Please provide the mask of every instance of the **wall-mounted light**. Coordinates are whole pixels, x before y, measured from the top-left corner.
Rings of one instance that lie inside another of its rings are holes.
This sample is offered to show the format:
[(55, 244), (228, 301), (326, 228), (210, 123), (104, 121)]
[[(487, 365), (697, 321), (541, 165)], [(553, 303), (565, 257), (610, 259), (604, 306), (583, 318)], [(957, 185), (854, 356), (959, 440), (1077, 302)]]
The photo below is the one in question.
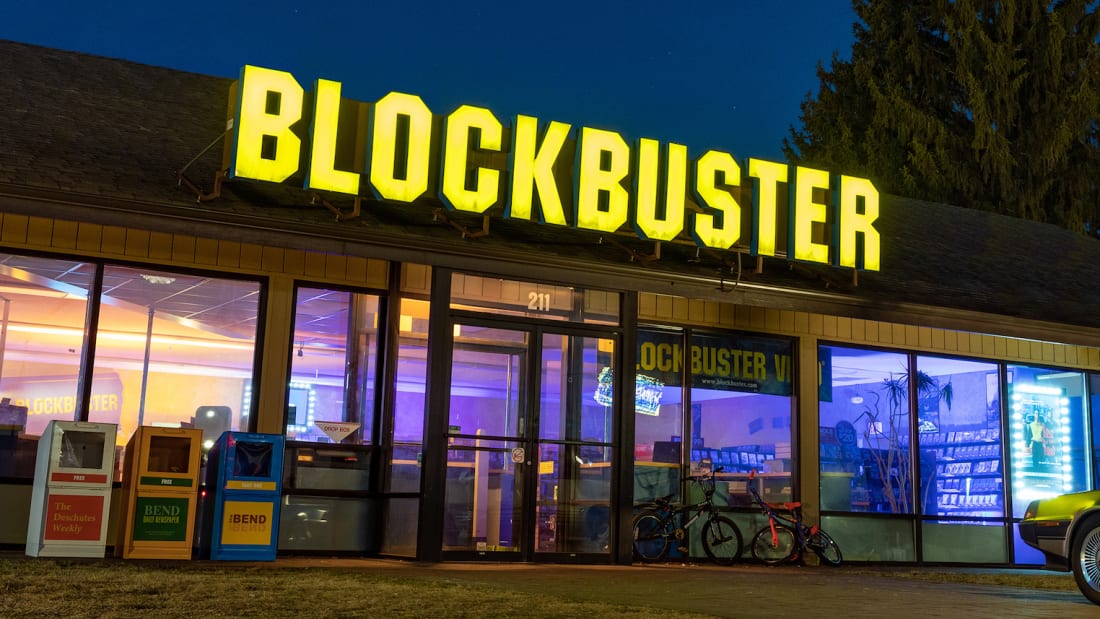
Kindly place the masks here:
[(864, 402), (864, 398), (859, 395), (855, 395), (850, 397), (850, 403), (857, 405), (861, 404)]

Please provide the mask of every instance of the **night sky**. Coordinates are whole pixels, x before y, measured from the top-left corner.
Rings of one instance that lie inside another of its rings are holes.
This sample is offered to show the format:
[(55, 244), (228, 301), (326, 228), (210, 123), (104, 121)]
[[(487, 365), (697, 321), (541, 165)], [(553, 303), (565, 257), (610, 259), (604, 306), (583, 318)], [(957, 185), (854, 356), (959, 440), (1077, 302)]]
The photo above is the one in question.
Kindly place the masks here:
[(372, 102), (392, 90), (420, 95), (435, 113), (445, 113), (464, 103), (486, 106), (504, 121), (518, 114), (621, 132), (628, 142), (645, 137), (686, 144), (693, 156), (713, 147), (743, 159), (751, 156), (782, 161), (782, 143), (790, 125), (798, 123), (799, 104), (818, 84), (815, 73), (817, 62), (850, 55), (854, 17), (849, 0), (797, 0), (777, 2), (667, 0), (526, 2), (519, 0), (417, 2), (413, 0), (214, 2), (207, 0), (173, 3), (126, 0), (117, 2), (9, 0), (0, 20), (0, 38), (225, 77), (236, 77), (242, 65), (252, 64), (291, 72), (308, 91), (317, 77), (343, 82), (343, 96)]

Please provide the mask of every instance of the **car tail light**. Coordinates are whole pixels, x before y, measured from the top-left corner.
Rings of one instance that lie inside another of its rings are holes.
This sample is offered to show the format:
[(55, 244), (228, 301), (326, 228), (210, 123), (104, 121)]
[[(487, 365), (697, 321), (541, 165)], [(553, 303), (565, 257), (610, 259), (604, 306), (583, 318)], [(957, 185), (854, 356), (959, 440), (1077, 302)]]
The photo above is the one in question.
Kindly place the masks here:
[(1038, 514), (1039, 505), (1039, 501), (1033, 501), (1029, 503), (1025, 511), (1024, 519), (1030, 519), (1036, 517)]

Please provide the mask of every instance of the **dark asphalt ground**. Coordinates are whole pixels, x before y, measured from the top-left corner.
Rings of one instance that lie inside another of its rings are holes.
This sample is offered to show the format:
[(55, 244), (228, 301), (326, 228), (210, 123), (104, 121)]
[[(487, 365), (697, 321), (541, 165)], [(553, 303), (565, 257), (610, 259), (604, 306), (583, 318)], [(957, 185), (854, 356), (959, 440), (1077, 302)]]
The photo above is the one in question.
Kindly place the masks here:
[[(1078, 591), (1056, 591), (1018, 587), (968, 584), (958, 579), (947, 583), (931, 582), (889, 575), (900, 570), (893, 567), (846, 566), (839, 568), (796, 566), (767, 567), (749, 564), (730, 567), (676, 563), (656, 565), (610, 566), (457, 563), (423, 564), (381, 559), (336, 559), (295, 557), (276, 560), (278, 567), (354, 567), (407, 578), (428, 578), (485, 584), (526, 592), (554, 595), (577, 600), (595, 600), (627, 605), (639, 605), (710, 616), (748, 618), (816, 617), (843, 618), (1024, 618), (1100, 618), (1100, 607), (1089, 602)], [(969, 568), (906, 568), (900, 571), (926, 571), (960, 575), (984, 570)], [(1037, 574), (1034, 570), (989, 569), (983, 571)], [(1040, 572), (1047, 577), (1073, 579), (1071, 574)]]

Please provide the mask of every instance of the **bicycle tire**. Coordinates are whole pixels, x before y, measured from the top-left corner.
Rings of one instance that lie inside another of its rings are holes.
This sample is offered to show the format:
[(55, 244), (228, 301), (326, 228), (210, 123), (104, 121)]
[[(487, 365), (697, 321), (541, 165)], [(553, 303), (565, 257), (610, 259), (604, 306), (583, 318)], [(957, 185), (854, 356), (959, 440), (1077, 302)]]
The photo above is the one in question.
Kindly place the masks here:
[(817, 554), (823, 564), (834, 567), (841, 565), (843, 559), (842, 554), (837, 543), (827, 534), (819, 528), (810, 538), (807, 545), (811, 550)]
[(770, 526), (763, 527), (755, 534), (752, 543), (753, 557), (767, 565), (775, 565), (793, 560), (798, 550), (796, 531), (785, 525), (776, 523), (775, 528), (775, 540), (773, 541), (772, 531)]
[(671, 535), (669, 523), (655, 512), (643, 512), (634, 519), (633, 528), (633, 541), (634, 551), (637, 557), (644, 562), (651, 563), (663, 560), (668, 553)]
[(704, 551), (710, 560), (716, 564), (725, 566), (731, 565), (740, 558), (742, 552), (743, 540), (741, 533), (736, 523), (724, 516), (714, 514), (705, 524), (702, 530), (702, 543)]

